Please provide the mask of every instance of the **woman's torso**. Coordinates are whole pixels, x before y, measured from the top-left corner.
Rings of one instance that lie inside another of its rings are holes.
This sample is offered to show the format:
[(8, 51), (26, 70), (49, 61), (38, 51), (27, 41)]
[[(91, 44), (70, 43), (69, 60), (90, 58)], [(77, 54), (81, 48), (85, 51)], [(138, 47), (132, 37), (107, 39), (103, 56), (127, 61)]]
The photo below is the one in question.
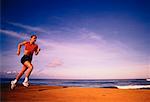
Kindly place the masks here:
[(30, 42), (28, 42), (25, 44), (25, 48), (24, 53), (26, 55), (30, 55), (28, 56), (33, 55), (34, 51), (36, 51), (38, 47), (36, 44), (30, 44)]

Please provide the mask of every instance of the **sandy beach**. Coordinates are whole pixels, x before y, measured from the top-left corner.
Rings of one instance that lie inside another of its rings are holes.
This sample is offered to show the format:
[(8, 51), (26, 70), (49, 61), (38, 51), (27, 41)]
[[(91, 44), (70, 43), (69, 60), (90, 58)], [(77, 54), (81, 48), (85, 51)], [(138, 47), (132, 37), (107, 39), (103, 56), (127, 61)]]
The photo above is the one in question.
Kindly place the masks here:
[(16, 90), (10, 90), (10, 86), (7, 84), (2, 84), (1, 87), (1, 101), (4, 102), (149, 102), (150, 98), (150, 90), (141, 89), (127, 90), (120, 89), (106, 88), (92, 88), (74, 87), (70, 87), (52, 86), (47, 86), (35, 85), (31, 85), (27, 88), (26, 88), (21, 85), (16, 85), (18, 86), (14, 89)]

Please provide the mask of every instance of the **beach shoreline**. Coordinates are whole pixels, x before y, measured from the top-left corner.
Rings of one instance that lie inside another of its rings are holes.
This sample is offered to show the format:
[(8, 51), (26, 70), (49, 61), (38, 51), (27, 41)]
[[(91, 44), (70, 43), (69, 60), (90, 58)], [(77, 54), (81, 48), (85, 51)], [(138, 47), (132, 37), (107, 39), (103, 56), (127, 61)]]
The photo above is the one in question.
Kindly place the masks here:
[(1, 101), (4, 102), (71, 102), (69, 101), (74, 102), (149, 102), (150, 98), (149, 93), (150, 95), (150, 90), (138, 89), (129, 89), (125, 90), (123, 89), (105, 88), (91, 88), (75, 87), (59, 86), (55, 86), (37, 85), (31, 85), (27, 88), (26, 89), (23, 85), (19, 84), (17, 86), (14, 90), (10, 90), (10, 85), (8, 84), (1, 84)]

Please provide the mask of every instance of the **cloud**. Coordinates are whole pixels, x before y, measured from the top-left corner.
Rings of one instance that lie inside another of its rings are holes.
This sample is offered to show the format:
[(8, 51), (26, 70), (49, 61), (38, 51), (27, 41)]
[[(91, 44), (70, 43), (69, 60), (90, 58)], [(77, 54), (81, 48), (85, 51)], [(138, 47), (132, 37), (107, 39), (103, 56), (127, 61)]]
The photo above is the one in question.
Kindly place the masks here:
[(17, 74), (19, 72), (15, 71), (7, 71), (6, 74)]
[(63, 61), (62, 63), (61, 59), (57, 58), (53, 58), (52, 60), (48, 65), (48, 67), (54, 68), (55, 67), (62, 66), (63, 65)]
[[(24, 40), (30, 39), (30, 35), (29, 37), (28, 35), (24, 33), (20, 33), (13, 31), (0, 29), (0, 33), (6, 34), (6, 35), (14, 37), (23, 39)], [(52, 41), (49, 41), (49, 42), (43, 39), (38, 38), (38, 42), (43, 45), (46, 46), (51, 46), (52, 47), (50, 43), (48, 43)]]
[(0, 32), (5, 34), (11, 36), (24, 39), (30, 38), (29, 37), (19, 33), (13, 31), (0, 29)]
[[(73, 35), (77, 35), (76, 36), (75, 36), (74, 36), (74, 40), (81, 40), (79, 41), (84, 40), (82, 41), (86, 40), (84, 41), (89, 40), (93, 40), (94, 42), (94, 40), (98, 41), (102, 41), (103, 40), (100, 35), (101, 34), (96, 34), (96, 33), (89, 30), (85, 28), (81, 28), (75, 27), (72, 29), (70, 28), (71, 26), (72, 25), (68, 26), (57, 27), (57, 30), (49, 31), (39, 27), (34, 27), (29, 25), (25, 25), (20, 23), (10, 22), (8, 22), (8, 24), (12, 24), (11, 25), (26, 29), (28, 30), (40, 32), (47, 34), (53, 34), (48, 36), (52, 36), (53, 35), (54, 37), (54, 34), (59, 35), (61, 37), (60, 33), (61, 34), (68, 33), (68, 34), (73, 36)], [(77, 36), (78, 36), (78, 38), (75, 37)], [(52, 41), (52, 38), (51, 39)]]
[(14, 26), (20, 27), (26, 29), (39, 32), (48, 33), (49, 33), (49, 32), (43, 29), (38, 27), (34, 27), (27, 25), (22, 24), (13, 22), (7, 22), (10, 24)]
[[(103, 40), (102, 37), (101, 37), (99, 33), (99, 35), (94, 32), (91, 31), (86, 29), (87, 28), (81, 28), (83, 29), (79, 29), (79, 32), (81, 40), (97, 40), (102, 41)], [(103, 41), (103, 42), (104, 42), (105, 41)]]
[(1, 78), (15, 78), (18, 73), (19, 72), (11, 70), (7, 69), (9, 70), (0, 71), (0, 74)]

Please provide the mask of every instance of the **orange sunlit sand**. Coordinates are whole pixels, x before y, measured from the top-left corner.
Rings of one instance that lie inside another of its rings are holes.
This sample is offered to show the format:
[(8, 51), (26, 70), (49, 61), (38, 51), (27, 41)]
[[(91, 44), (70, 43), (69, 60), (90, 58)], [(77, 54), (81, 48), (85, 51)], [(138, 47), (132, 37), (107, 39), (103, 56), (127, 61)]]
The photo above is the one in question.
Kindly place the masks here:
[(28, 88), (23, 87), (22, 85), (18, 85), (15, 90), (10, 90), (8, 84), (2, 84), (2, 92), (1, 90), (2, 101), (9, 102), (149, 102), (150, 98), (150, 90), (139, 89), (129, 90), (118, 89), (108, 88), (91, 88), (73, 87), (53, 86), (48, 86), (32, 85)]

